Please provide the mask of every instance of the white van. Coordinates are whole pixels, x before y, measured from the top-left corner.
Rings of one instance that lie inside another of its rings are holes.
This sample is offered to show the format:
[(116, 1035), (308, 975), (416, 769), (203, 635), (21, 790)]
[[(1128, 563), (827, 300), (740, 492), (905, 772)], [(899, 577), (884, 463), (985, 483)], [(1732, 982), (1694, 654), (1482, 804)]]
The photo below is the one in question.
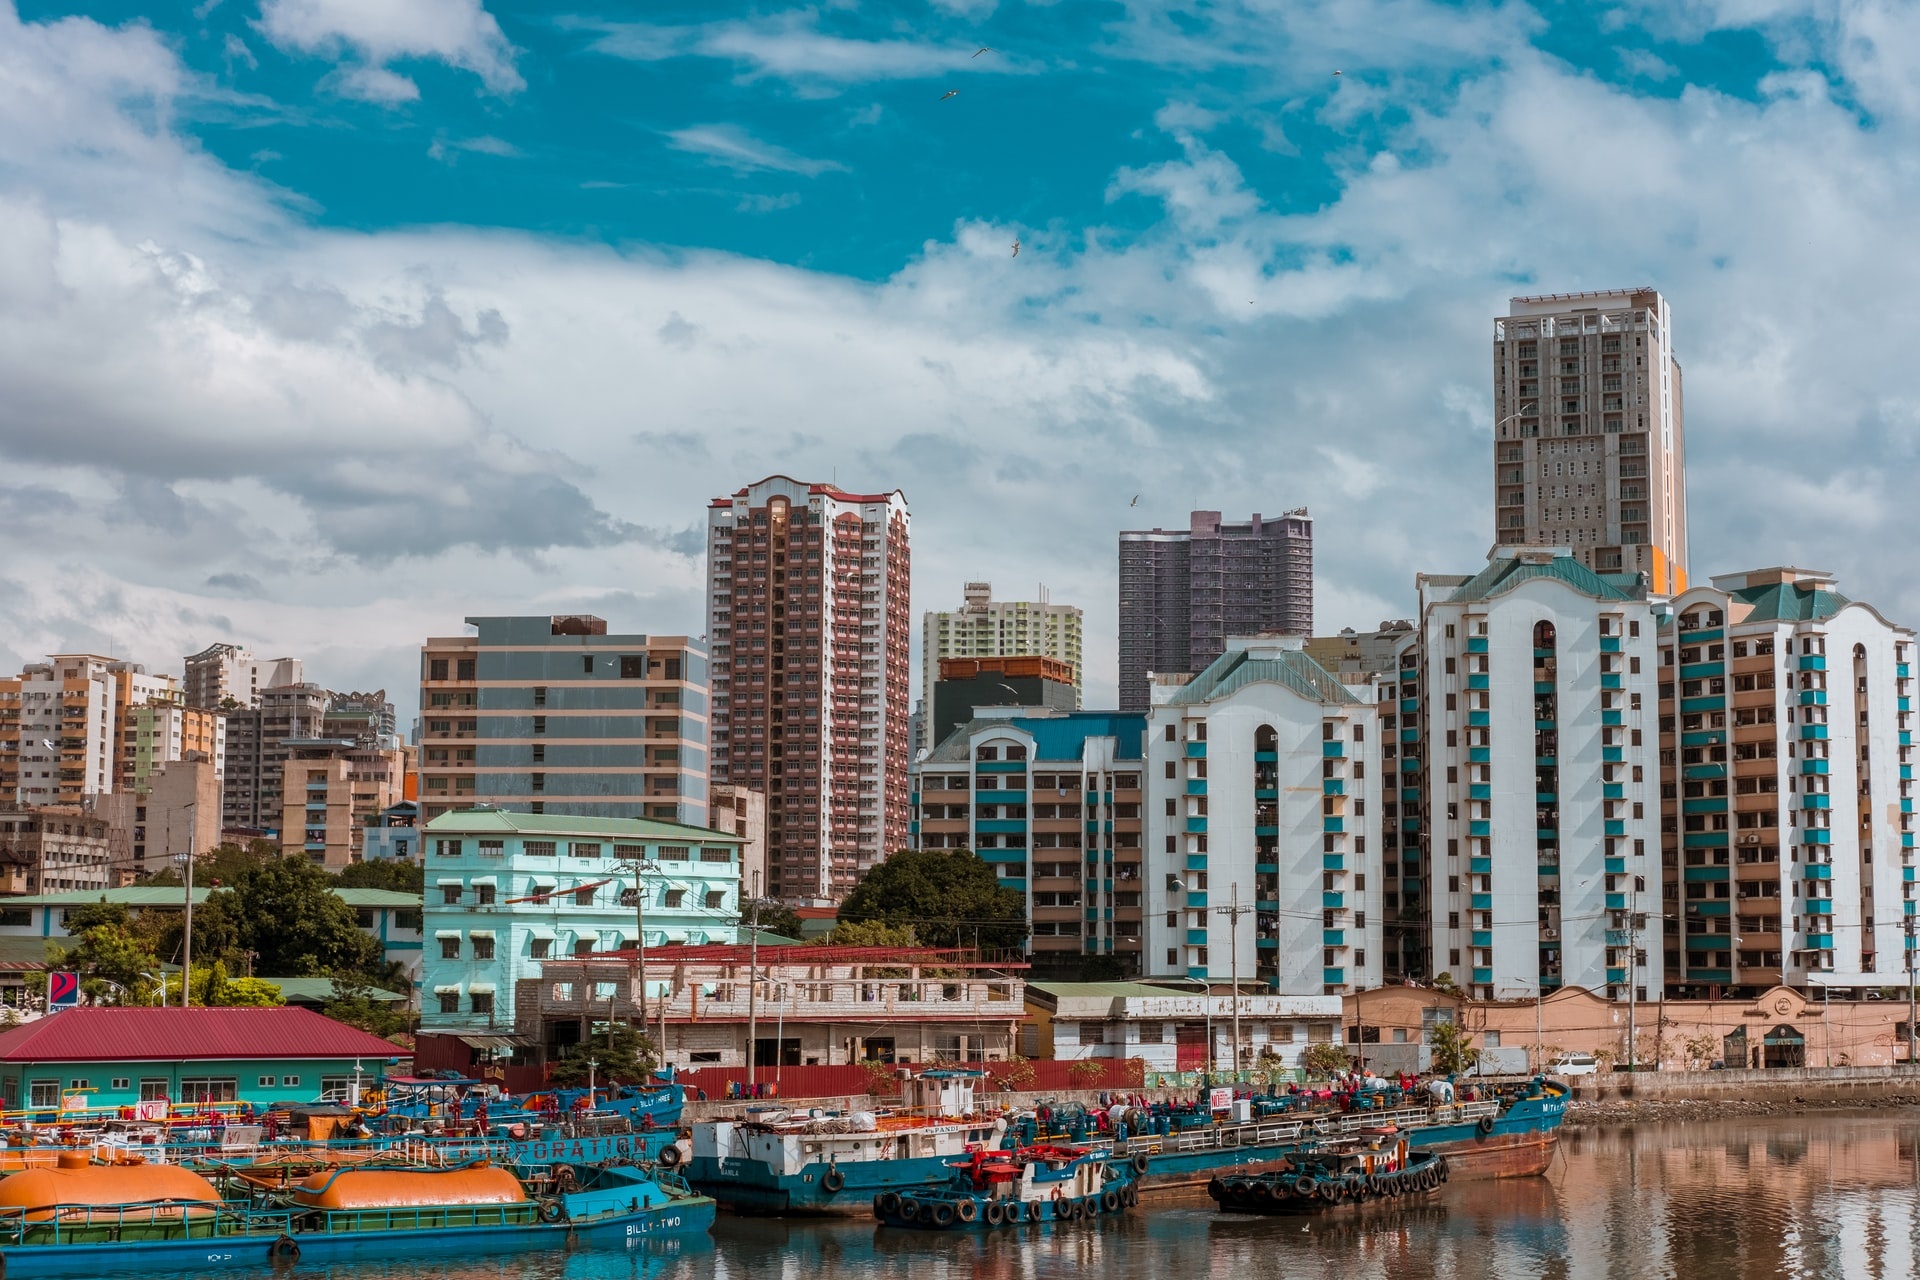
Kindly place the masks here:
[(1547, 1066), (1547, 1074), (1570, 1077), (1598, 1073), (1599, 1063), (1593, 1055), (1582, 1053), (1564, 1053), (1552, 1059)]

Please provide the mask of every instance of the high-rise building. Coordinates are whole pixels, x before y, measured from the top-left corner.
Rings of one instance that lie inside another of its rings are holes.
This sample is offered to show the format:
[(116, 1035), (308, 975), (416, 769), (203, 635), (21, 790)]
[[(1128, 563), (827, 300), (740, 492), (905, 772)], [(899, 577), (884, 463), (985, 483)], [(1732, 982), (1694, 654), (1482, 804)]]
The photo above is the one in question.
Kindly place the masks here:
[(1655, 617), (1635, 574), (1598, 576), (1563, 547), (1497, 547), (1489, 564), (1474, 577), (1421, 575), (1419, 666), (1402, 670), (1399, 707), (1400, 808), (1404, 819), (1415, 807), (1404, 786), (1410, 768), (1420, 770), (1426, 849), (1400, 841), (1401, 878), (1387, 880), (1407, 901), (1423, 883), (1431, 928), (1430, 978), (1443, 973), (1478, 998), (1530, 998), (1563, 986), (1580, 986), (1622, 1000), (1661, 992), (1662, 970), (1657, 925), (1660, 840)]
[(406, 749), (373, 745), (350, 738), (288, 739), (284, 769), (283, 808), (278, 824), (283, 855), (301, 852), (311, 861), (334, 872), (365, 858), (367, 830), (380, 821), (381, 815), (402, 798), (406, 761)]
[(119, 744), (116, 660), (97, 654), (52, 655), (46, 662), (28, 664), (19, 677), (0, 681), (0, 799), (28, 806), (82, 803), (84, 798), (112, 794)]
[(1122, 531), (1119, 542), (1119, 701), (1122, 710), (1141, 712), (1149, 708), (1149, 674), (1196, 674), (1226, 652), (1228, 637), (1274, 633), (1304, 636), (1311, 633), (1313, 617), (1312, 519), (1303, 507), (1274, 520), (1255, 514), (1249, 521), (1224, 522), (1218, 511), (1193, 511), (1187, 531)]
[(699, 644), (683, 636), (608, 633), (606, 621), (589, 615), (467, 618), (474, 635), (428, 639), (421, 650), (420, 796), (422, 822), (480, 803), (528, 813), (600, 818), (652, 818), (704, 826), (707, 816), (707, 659)]
[(1656, 595), (1685, 590), (1688, 563), (1681, 367), (1674, 357), (1669, 306), (1655, 289), (1634, 289), (1512, 298), (1508, 316), (1495, 319), (1494, 360), (1495, 542), (1506, 545), (1568, 545), (1585, 565), (1600, 573), (1641, 572)]
[(1068, 711), (1079, 708), (1079, 689), (1073, 682), (1073, 670), (1066, 663), (1046, 657), (1019, 656), (1015, 657), (943, 659), (939, 665), (938, 676), (930, 691), (932, 745), (940, 745), (956, 727), (973, 719), (980, 708), (1042, 707)]
[(229, 704), (239, 707), (256, 707), (265, 689), (302, 684), (304, 679), (301, 660), (292, 658), (256, 660), (250, 650), (228, 643), (217, 643), (185, 659), (185, 677), (183, 683), (187, 706), (204, 709), (220, 708)]
[(714, 779), (758, 790), (767, 796), (768, 891), (772, 897), (835, 902), (851, 890), (865, 870), (905, 843), (908, 832), (908, 710), (910, 674), (910, 521), (903, 493), (857, 495), (776, 475), (713, 501), (709, 507), (708, 620), (713, 669)]
[[(1078, 709), (1083, 681), (1083, 611), (1077, 606), (1052, 604), (1044, 585), (1037, 601), (994, 601), (990, 582), (968, 582), (963, 589), (964, 605), (957, 611), (928, 611), (923, 618), (923, 674), (920, 695), (930, 709), (933, 704), (933, 688), (940, 675), (941, 660), (1036, 655), (1067, 664), (1074, 693), (1073, 708)], [(931, 744), (937, 744), (943, 735), (935, 731)]]
[(1364, 869), (1379, 847), (1381, 748), (1377, 709), (1308, 657), (1300, 637), (1233, 637), (1225, 653), (1196, 676), (1155, 675), (1146, 739), (1148, 789), (1145, 894), (1146, 956), (1153, 974), (1174, 974), (1215, 982), (1259, 982), (1285, 996), (1342, 994), (1378, 985), (1381, 971), (1381, 887)]
[(1725, 575), (1675, 596), (1658, 632), (1661, 748), (1668, 765), (1664, 796), (1665, 886), (1664, 959), (1671, 994), (1681, 998), (1752, 997), (1775, 985), (1840, 989), (1846, 996), (1912, 981), (1916, 918), (1913, 707), (1915, 632), (1840, 594), (1829, 574), (1782, 567)]
[(223, 789), (224, 828), (236, 832), (280, 832), (284, 813), (284, 766), (290, 754), (289, 741), (322, 737), (324, 721), (332, 695), (322, 687), (308, 682), (265, 688), (259, 691), (258, 705), (235, 708), (225, 712), (227, 761)]
[(1038, 969), (1077, 976), (1086, 960), (1097, 957), (1117, 963), (1121, 972), (1136, 976), (1142, 972), (1143, 716), (1042, 708), (1031, 713), (1001, 713), (974, 719), (936, 744), (919, 764), (913, 839), (919, 849), (971, 849), (994, 868), (1003, 886), (1020, 890), (1028, 899), (1030, 957)]

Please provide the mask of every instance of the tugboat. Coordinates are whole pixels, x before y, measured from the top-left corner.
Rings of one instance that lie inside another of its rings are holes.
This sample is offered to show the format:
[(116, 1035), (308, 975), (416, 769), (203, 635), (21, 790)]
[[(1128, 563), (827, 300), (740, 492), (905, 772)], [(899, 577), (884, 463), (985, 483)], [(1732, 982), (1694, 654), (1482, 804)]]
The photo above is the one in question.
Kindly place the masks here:
[(1010, 1152), (975, 1151), (970, 1159), (952, 1166), (959, 1171), (947, 1186), (903, 1192), (882, 1192), (873, 1198), (873, 1214), (883, 1225), (925, 1230), (984, 1230), (1019, 1224), (1074, 1220), (1121, 1213), (1138, 1203), (1138, 1189), (1132, 1181), (1132, 1165), (1112, 1162), (1110, 1151), (1055, 1146), (1024, 1147)]
[(228, 1200), (207, 1177), (175, 1165), (91, 1165), (82, 1152), (64, 1155), (55, 1168), (33, 1168), (0, 1180), (0, 1268), (6, 1277), (92, 1277), (108, 1271), (134, 1269), (164, 1273), (265, 1266), (299, 1259), (321, 1263), (410, 1252), (436, 1255), (564, 1248), (574, 1242), (632, 1247), (655, 1238), (705, 1231), (714, 1219), (714, 1202), (695, 1195), (672, 1175), (618, 1167), (588, 1170), (582, 1175), (528, 1182), (501, 1168), (480, 1164), (445, 1170), (361, 1166), (318, 1171), (283, 1192), (230, 1181), (242, 1198)]
[(695, 1189), (739, 1213), (862, 1216), (876, 1195), (938, 1189), (954, 1177), (949, 1162), (977, 1148), (998, 1148), (1008, 1129), (1006, 1119), (977, 1113), (974, 1090), (983, 1073), (963, 1070), (931, 1070), (903, 1082), (903, 1105), (898, 1111), (833, 1114), (766, 1110), (749, 1113), (747, 1120), (703, 1122), (693, 1126), (692, 1155), (684, 1175)]
[(1299, 1152), (1287, 1160), (1285, 1168), (1254, 1174), (1232, 1174), (1211, 1179), (1206, 1190), (1222, 1212), (1265, 1215), (1318, 1214), (1338, 1207), (1428, 1195), (1449, 1179), (1447, 1158), (1428, 1151), (1410, 1151), (1404, 1139), (1383, 1147), (1377, 1138), (1372, 1143), (1341, 1142)]

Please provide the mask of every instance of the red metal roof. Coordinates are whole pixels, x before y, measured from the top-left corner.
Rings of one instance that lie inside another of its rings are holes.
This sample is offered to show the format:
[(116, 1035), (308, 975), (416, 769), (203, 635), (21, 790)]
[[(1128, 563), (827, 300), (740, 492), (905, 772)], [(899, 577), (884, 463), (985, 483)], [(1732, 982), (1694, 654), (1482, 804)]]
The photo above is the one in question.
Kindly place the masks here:
[[(757, 962), (762, 965), (789, 965), (812, 966), (839, 964), (911, 965), (961, 969), (1024, 970), (1030, 966), (1022, 959), (986, 959), (970, 948), (904, 948), (877, 946), (839, 946), (824, 944), (762, 945), (757, 948)], [(648, 947), (645, 953), (650, 964), (748, 964), (756, 951), (747, 944), (674, 944)], [(557, 960), (637, 962), (638, 950), (631, 948), (602, 951)]]
[(214, 1059), (319, 1059), (386, 1058), (404, 1053), (393, 1044), (304, 1008), (120, 1008), (87, 1006), (65, 1010), (0, 1033), (0, 1062), (171, 1061)]

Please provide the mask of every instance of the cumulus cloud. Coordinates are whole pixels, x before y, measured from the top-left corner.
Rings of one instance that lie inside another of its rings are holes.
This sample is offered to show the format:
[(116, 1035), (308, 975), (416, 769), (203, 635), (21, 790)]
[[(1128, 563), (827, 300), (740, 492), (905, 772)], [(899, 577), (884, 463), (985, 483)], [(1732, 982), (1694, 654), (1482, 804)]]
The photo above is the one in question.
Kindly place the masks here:
[[(1190, 507), (1271, 512), (1308, 504), (1318, 520), (1321, 625), (1331, 630), (1408, 612), (1414, 572), (1470, 570), (1491, 541), (1486, 381), (1490, 322), (1509, 294), (1655, 283), (1673, 300), (1686, 379), (1695, 572), (1790, 560), (1840, 571), (1843, 589), (1904, 620), (1920, 618), (1904, 486), (1920, 450), (1920, 403), (1903, 376), (1920, 267), (1905, 251), (1920, 174), (1889, 160), (1914, 134), (1897, 12), (1834, 17), (1749, 98), (1693, 87), (1644, 99), (1527, 46), (1529, 12), (1480, 5), (1220, 5), (1186, 26), (1140, 3), (1109, 34), (1115, 45), (1197, 73), (1106, 182), (1115, 227), (976, 216), (930, 236), (892, 273), (871, 282), (718, 252), (608, 247), (507, 232), (316, 232), (287, 197), (184, 143), (168, 111), (191, 77), (144, 27), (21, 23), (0, 6), (0, 516), (10, 609), (0, 620), (0, 653), (44, 652), (112, 632), (156, 645), (155, 662), (221, 637), (409, 670), (406, 647), (474, 612), (588, 609), (640, 630), (700, 630), (699, 506), (771, 471), (908, 492), (923, 605), (969, 577), (1046, 581), (1090, 612), (1094, 703), (1111, 693), (1114, 530), (1181, 523)], [(1412, 98), (1332, 103), (1280, 82), (1254, 94), (1249, 117), (1286, 118), (1294, 137), (1341, 127), (1324, 198), (1287, 199), (1257, 130), (1221, 125), (1200, 80), (1286, 51), (1292, 65), (1322, 66), (1359, 48), (1368, 22), (1382, 29), (1382, 81), (1408, 68), (1447, 68)], [(743, 132), (695, 138), (739, 168), (801, 173), (819, 162)], [(1813, 64), (1848, 40), (1858, 83)], [(669, 37), (672, 49), (703, 48), (705, 28)]]
[(354, 57), (365, 65), (348, 71), (340, 83), (343, 91), (383, 102), (406, 101), (418, 95), (410, 80), (386, 69), (388, 63), (402, 59), (430, 59), (475, 74), (495, 94), (512, 93), (526, 86), (515, 64), (517, 53), (479, 0), (262, 0), (258, 28), (275, 46), (284, 50), (331, 58)]

